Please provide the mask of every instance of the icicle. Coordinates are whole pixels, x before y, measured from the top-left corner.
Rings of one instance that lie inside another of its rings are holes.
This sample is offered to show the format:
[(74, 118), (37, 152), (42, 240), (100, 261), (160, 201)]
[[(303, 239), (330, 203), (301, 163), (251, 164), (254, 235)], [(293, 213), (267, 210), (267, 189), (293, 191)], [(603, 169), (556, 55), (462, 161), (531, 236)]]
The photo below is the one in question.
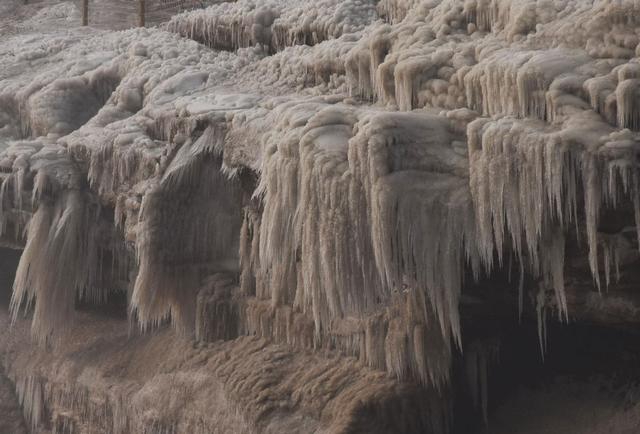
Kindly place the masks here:
[(640, 107), (637, 100), (640, 98), (640, 79), (629, 79), (619, 83), (616, 89), (617, 108), (618, 118), (618, 126), (622, 128), (629, 128), (635, 130), (640, 130)]
[(26, 376), (16, 383), (16, 390), (19, 402), (23, 409), (25, 418), (30, 424), (31, 430), (35, 431), (40, 428), (46, 411), (43, 393), (43, 380), (35, 376)]
[(633, 201), (635, 221), (636, 231), (637, 235), (637, 239), (639, 250), (640, 248), (640, 179), (639, 181), (637, 172), (636, 171), (634, 178), (634, 186), (632, 190)]
[[(340, 108), (322, 111), (310, 118), (297, 134), (266, 148), (260, 183), (255, 195), (263, 201), (259, 243), (252, 242), (252, 250), (259, 249), (259, 269), (254, 271), (257, 298), (271, 301), (272, 309), (293, 303), (294, 308), (314, 317), (315, 339), (319, 346), (333, 332), (335, 321), (350, 316), (358, 317), (387, 303), (395, 306), (388, 319), (392, 332), (373, 336), (373, 329), (366, 328), (365, 341), (384, 346), (384, 350), (367, 345), (361, 357), (373, 366), (380, 366), (382, 351), (386, 369), (400, 378), (413, 377), (424, 383), (443, 384), (448, 376), (451, 337), (460, 342), (458, 303), (464, 259), (476, 264), (475, 232), (465, 178), (418, 170), (399, 170), (389, 174), (387, 165), (392, 152), (410, 151), (417, 141), (431, 136), (430, 159), (423, 160), (427, 168), (450, 165), (457, 168), (456, 157), (450, 149), (441, 148), (439, 138), (448, 135), (447, 121), (422, 115), (384, 115), (362, 119), (353, 138), (352, 116)], [(346, 351), (352, 351), (362, 336), (355, 332), (339, 338)], [(270, 333), (273, 328), (256, 319), (251, 327)], [(395, 130), (399, 132), (414, 131), (414, 136), (390, 136)], [(249, 226), (243, 232), (244, 245), (249, 243)], [(422, 129), (428, 129), (432, 135), (421, 134)], [(292, 109), (284, 118), (298, 113)]]
[(524, 264), (521, 257), (519, 260), (519, 273), (518, 296), (518, 320), (520, 324), (522, 322), (522, 318), (524, 303), (524, 281), (525, 277), (524, 272)]
[(602, 172), (598, 170), (598, 163), (594, 157), (590, 156), (583, 160), (583, 182), (585, 193), (585, 212), (587, 239), (589, 250), (589, 263), (594, 281), (599, 291), (601, 287), (598, 260), (598, 237), (597, 230), (602, 199), (600, 178), (599, 175)]
[(465, 350), (465, 358), (467, 382), (470, 389), (470, 393), (474, 403), (475, 407), (481, 411), (485, 425), (488, 426), (488, 404), (489, 400), (488, 381), (490, 365), (497, 363), (499, 356), (499, 341), (491, 339), (490, 340), (476, 341)]
[(565, 244), (564, 235), (561, 228), (557, 227), (549, 233), (548, 238), (541, 247), (545, 252), (540, 254), (542, 258), (541, 271), (544, 276), (544, 282), (553, 288), (557, 302), (559, 319), (568, 323), (568, 312), (564, 281), (564, 270)]
[[(346, 31), (356, 32), (376, 18), (375, 1), (348, 1), (326, 3), (304, 2), (300, 5), (292, 4), (285, 8), (284, 4), (271, 2), (257, 8), (253, 3), (244, 1), (219, 3), (208, 8), (191, 11), (174, 16), (166, 25), (167, 30), (203, 43), (212, 48), (231, 51), (258, 45), (270, 52), (282, 51), (289, 46), (305, 44), (311, 46), (328, 39), (338, 38)], [(313, 14), (314, 20), (308, 20), (309, 14)]]
[(542, 360), (544, 361), (547, 345), (547, 321), (546, 314), (547, 316), (546, 305), (546, 291), (543, 286), (540, 286), (536, 296), (536, 305), (537, 321), (539, 344)]
[(621, 235), (619, 234), (608, 235), (600, 234), (600, 243), (602, 247), (602, 261), (604, 266), (605, 278), (605, 287), (608, 288), (611, 282), (611, 271), (612, 265), (616, 281), (619, 281), (620, 277), (620, 248), (619, 244)]
[(68, 326), (72, 316), (76, 295), (84, 296), (93, 301), (104, 301), (105, 291), (101, 277), (101, 265), (99, 248), (96, 243), (97, 233), (99, 226), (96, 220), (96, 210), (87, 202), (84, 194), (76, 189), (63, 192), (52, 204), (50, 198), (42, 199), (29, 224), (27, 235), (27, 242), (16, 273), (11, 304), (12, 315), (15, 320), (21, 307), (35, 306), (32, 327), (33, 336), (41, 342), (45, 342), (51, 337), (53, 332), (61, 330)]

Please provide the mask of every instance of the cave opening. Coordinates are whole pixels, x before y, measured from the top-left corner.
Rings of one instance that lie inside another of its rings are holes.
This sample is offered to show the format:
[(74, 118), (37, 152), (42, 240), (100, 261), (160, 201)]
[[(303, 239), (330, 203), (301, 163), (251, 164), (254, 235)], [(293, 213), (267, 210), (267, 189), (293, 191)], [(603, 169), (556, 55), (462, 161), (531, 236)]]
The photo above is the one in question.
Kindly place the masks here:
[(454, 401), (453, 434), (490, 434), (557, 432), (569, 434), (600, 431), (593, 425), (632, 426), (640, 420), (640, 409), (637, 404), (640, 397), (640, 349), (637, 344), (640, 334), (631, 328), (607, 326), (593, 323), (561, 323), (552, 318), (547, 325), (547, 345), (545, 353), (541, 353), (538, 338), (538, 328), (535, 320), (526, 317), (522, 322), (501, 318), (491, 318), (476, 323), (470, 335), (482, 336), (485, 341), (500, 342), (497, 358), (487, 361), (487, 391), (486, 401), (488, 421), (484, 424), (481, 405), (473, 401), (466, 360), (468, 354), (460, 355), (454, 364)]
[[(0, 432), (4, 433), (23, 434), (29, 432), (24, 421), (18, 398), (15, 393), (14, 385), (6, 375), (5, 366), (0, 363)], [(9, 306), (11, 298), (13, 282), (22, 250), (0, 247), (0, 315), (4, 316), (8, 315)], [(2, 333), (6, 333), (5, 329)]]
[(0, 247), (0, 304), (3, 310), (7, 311), (8, 310), (12, 292), (12, 288), (17, 268), (21, 254), (20, 250), (13, 249), (4, 247)]

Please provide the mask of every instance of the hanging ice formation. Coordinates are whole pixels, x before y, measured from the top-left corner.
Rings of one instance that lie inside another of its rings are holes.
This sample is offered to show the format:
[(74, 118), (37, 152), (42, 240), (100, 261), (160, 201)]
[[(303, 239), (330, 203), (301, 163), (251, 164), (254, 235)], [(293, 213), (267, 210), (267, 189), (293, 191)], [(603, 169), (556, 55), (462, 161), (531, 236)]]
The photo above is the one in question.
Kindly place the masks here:
[[(135, 251), (133, 260), (107, 267), (126, 271), (131, 264), (130, 310), (143, 329), (169, 320), (200, 337), (253, 334), (295, 347), (334, 349), (399, 378), (443, 389), (448, 384), (453, 346), (463, 346), (458, 306), (466, 272), (477, 280), (514, 258), (522, 272), (536, 282), (542, 349), (545, 335), (544, 316), (552, 308), (564, 322), (570, 318), (564, 280), (565, 239), (585, 239), (595, 288), (608, 286), (619, 267), (622, 234), (598, 231), (604, 210), (630, 208), (640, 229), (639, 116), (640, 63), (638, 59), (640, 6), (636, 0), (515, 1), (481, 0), (303, 2), (270, 1), (262, 5), (243, 0), (173, 17), (165, 30), (135, 30), (88, 40), (72, 39), (52, 54), (26, 52), (55, 59), (32, 85), (24, 78), (0, 79), (0, 101), (16, 101), (17, 113), (0, 113), (20, 123), (21, 137), (43, 137), (16, 141), (3, 153), (2, 229), (15, 242), (28, 224), (25, 248), (15, 285), (13, 309), (34, 304), (34, 334), (44, 340), (65, 323), (78, 296), (101, 302), (117, 279), (104, 277), (104, 249), (113, 260)], [(76, 101), (77, 93), (91, 92), (91, 120), (78, 128), (52, 101)], [(239, 272), (239, 285), (212, 283), (211, 276), (221, 271)], [(484, 388), (481, 373), (487, 357), (475, 358), (469, 372), (476, 387)], [(83, 65), (73, 59), (91, 51)]]
[(210, 8), (186, 12), (176, 16), (166, 25), (167, 29), (203, 43), (213, 48), (223, 50), (233, 50), (259, 45), (272, 52), (279, 51), (290, 45), (314, 45), (324, 41), (360, 31), (376, 17), (374, 0), (328, 0), (314, 1), (304, 0), (289, 4), (276, 0), (270, 1), (223, 2)]
[(201, 280), (200, 276), (221, 266), (220, 261), (235, 256), (231, 252), (238, 251), (237, 236), (239, 230), (241, 197), (235, 181), (223, 173), (216, 146), (222, 134), (213, 127), (208, 127), (193, 144), (188, 140), (180, 148), (157, 184), (152, 185), (145, 195), (140, 208), (137, 239), (138, 270), (131, 297), (131, 307), (135, 312), (143, 328), (149, 325), (159, 324), (169, 318), (188, 330), (193, 328), (195, 309), (194, 299)]
[(488, 425), (488, 397), (489, 391), (488, 382), (488, 378), (491, 365), (497, 363), (499, 358), (500, 342), (495, 340), (487, 340), (485, 341), (475, 341), (466, 348), (465, 366), (467, 378), (472, 399), (475, 407), (481, 411), (485, 425)]

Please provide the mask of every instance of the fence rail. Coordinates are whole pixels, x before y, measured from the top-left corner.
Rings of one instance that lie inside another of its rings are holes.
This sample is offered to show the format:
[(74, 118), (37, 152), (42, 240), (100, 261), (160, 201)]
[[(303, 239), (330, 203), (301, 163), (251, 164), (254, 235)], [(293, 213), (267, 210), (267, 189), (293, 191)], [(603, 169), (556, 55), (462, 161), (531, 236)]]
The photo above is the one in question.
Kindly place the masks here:
[(76, 5), (81, 9), (82, 24), (101, 28), (122, 29), (139, 26), (156, 25), (168, 20), (173, 15), (188, 10), (205, 7), (221, 1), (217, 0), (75, 0)]

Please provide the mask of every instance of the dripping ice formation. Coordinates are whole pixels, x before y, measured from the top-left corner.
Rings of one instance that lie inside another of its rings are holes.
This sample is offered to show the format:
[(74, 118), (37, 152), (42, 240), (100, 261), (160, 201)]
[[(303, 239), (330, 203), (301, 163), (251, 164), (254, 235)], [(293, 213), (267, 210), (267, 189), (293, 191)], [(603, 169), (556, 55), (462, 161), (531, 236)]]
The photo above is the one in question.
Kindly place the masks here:
[[(622, 253), (640, 239), (640, 2), (633, 0), (388, 0), (256, 1), (240, 0), (177, 15), (160, 28), (113, 32), (73, 29), (38, 40), (21, 35), (0, 37), (0, 144), (7, 143), (1, 157), (0, 222), (3, 244), (24, 246), (13, 288), (12, 318), (32, 311), (32, 335), (38, 342), (55, 344), (70, 326), (78, 300), (98, 305), (117, 292), (126, 294), (130, 319), (146, 332), (170, 322), (183, 333), (207, 340), (250, 334), (301, 350), (333, 349), (370, 367), (446, 395), (454, 352), (465, 349), (459, 309), (463, 285), (509, 267), (535, 283), (533, 309), (538, 315), (541, 351), (545, 348), (547, 310), (563, 321), (570, 321), (564, 273), (567, 239), (578, 239), (586, 248), (594, 287), (604, 291), (619, 275)], [(486, 393), (486, 365), (495, 351), (475, 347), (468, 370), (479, 402)], [(606, 210), (627, 210), (635, 217), (635, 234), (599, 230)], [(225, 272), (239, 276), (237, 284), (222, 285), (209, 277)], [(434, 417), (430, 432), (446, 432), (446, 423)], [(524, 307), (523, 283), (513, 285)]]

